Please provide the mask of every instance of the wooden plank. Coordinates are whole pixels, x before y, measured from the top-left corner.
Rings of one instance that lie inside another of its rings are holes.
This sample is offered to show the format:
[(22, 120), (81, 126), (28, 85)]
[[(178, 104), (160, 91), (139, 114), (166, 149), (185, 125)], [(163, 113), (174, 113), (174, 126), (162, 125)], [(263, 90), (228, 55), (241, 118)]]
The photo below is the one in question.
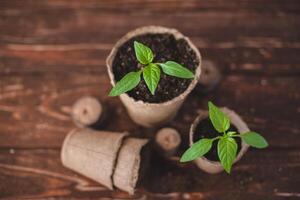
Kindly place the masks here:
[[(184, 33), (191, 37), (201, 37), (210, 39), (216, 41), (227, 39), (228, 42), (237, 40), (240, 37), (269, 37), (283, 40), (283, 42), (299, 42), (298, 38), (299, 32), (297, 28), (300, 24), (298, 15), (292, 14), (281, 14), (273, 13), (253, 12), (237, 10), (235, 12), (223, 10), (217, 12), (208, 10), (196, 12), (177, 12), (168, 14), (164, 12), (158, 13), (153, 13), (149, 11), (134, 12), (129, 14), (123, 13), (102, 12), (102, 9), (83, 10), (65, 9), (52, 9), (46, 8), (39, 10), (25, 10), (16, 8), (12, 10), (7, 9), (2, 11), (0, 23), (1, 32), (0, 39), (0, 43), (17, 43), (38, 44), (42, 42), (47, 44), (60, 43), (66, 44), (75, 42), (80, 43), (104, 43), (108, 40), (115, 41), (125, 33), (137, 27), (154, 24), (177, 28)], [(17, 29), (23, 31), (14, 31)]]
[[(85, 3), (78, 1), (72, 4), (64, 1), (44, 2), (38, 4), (29, 2), (23, 5), (12, 5), (8, 2), (2, 6), (0, 25), (3, 29), (0, 35), (0, 54), (2, 58), (0, 62), (0, 70), (5, 72), (42, 70), (44, 66), (50, 65), (47, 70), (60, 70), (62, 66), (73, 66), (73, 69), (97, 70), (99, 65), (104, 65), (104, 60), (116, 40), (128, 31), (141, 25), (158, 24), (178, 28), (189, 36), (202, 51), (205, 58), (210, 58), (216, 61), (221, 66), (227, 66), (225, 70), (234, 69), (240, 72), (252, 73), (275, 74), (292, 75), (299, 74), (299, 30), (295, 27), (300, 27), (298, 16), (290, 13), (283, 15), (272, 13), (274, 11), (281, 12), (282, 5), (280, 1), (273, 3), (262, 1), (273, 5), (277, 5), (276, 9), (271, 6), (267, 6), (265, 10), (271, 9), (271, 13), (266, 13), (260, 11), (254, 12), (239, 10), (234, 12), (225, 10), (220, 11), (200, 10), (196, 12), (188, 12), (184, 9), (180, 12), (166, 14), (164, 7), (169, 3), (177, 6), (178, 2), (168, 1), (162, 4), (155, 2), (155, 7), (160, 8), (153, 17), (153, 12), (135, 12), (131, 14), (113, 11), (103, 12), (106, 7), (114, 7), (115, 3), (102, 3), (92, 1)], [(123, 9), (129, 10), (138, 7), (145, 7), (143, 2), (134, 1)], [(226, 2), (218, 2), (217, 5), (228, 6), (237, 6)], [(285, 4), (297, 8), (294, 1)], [(81, 6), (94, 7), (94, 9), (81, 9)], [(196, 18), (200, 25), (196, 26), (192, 23)], [(246, 4), (256, 5), (258, 4), (246, 1)], [(192, 4), (203, 6), (204, 5), (194, 2)], [(22, 30), (22, 32), (14, 31), (15, 28)], [(212, 6), (217, 2), (207, 3)], [(122, 8), (123, 4), (114, 9)], [(28, 20), (23, 22), (24, 17)], [(185, 5), (189, 7), (190, 3)], [(88, 66), (88, 68), (81, 67)]]
[[(106, 73), (105, 64), (105, 60), (114, 44), (110, 44), (80, 44), (58, 45), (26, 45), (20, 44), (0, 45), (0, 57), (3, 57), (0, 61), (0, 74), (19, 73), (27, 74), (41, 72), (60, 72), (64, 70), (70, 70), (78, 72), (91, 72)], [(300, 76), (300, 59), (299, 57), (300, 49), (284, 47), (280, 48), (271, 48), (267, 49), (262, 47), (268, 46), (262, 40), (256, 43), (256, 45), (261, 45), (261, 47), (240, 47), (238, 42), (227, 43), (228, 47), (224, 49), (219, 43), (217, 48), (215, 42), (200, 41), (196, 37), (194, 40), (201, 52), (204, 60), (208, 59), (214, 61), (221, 71), (227, 74), (250, 74), (272, 76)], [(251, 37), (248, 41), (253, 44), (255, 43)]]
[(86, 0), (85, 1), (79, 0), (72, 1), (71, 3), (67, 0), (43, 0), (36, 2), (29, 1), (19, 2), (13, 2), (9, 0), (2, 0), (1, 3), (2, 7), (13, 9), (19, 8), (25, 10), (46, 9), (44, 8), (59, 9), (69, 8), (76, 9), (101, 9), (105, 12), (137, 12), (141, 11), (148, 10), (152, 12), (167, 12), (167, 13), (176, 11), (179, 12), (185, 11), (186, 12), (196, 12), (209, 9), (218, 11), (221, 10), (227, 10), (236, 11), (236, 9), (245, 10), (264, 12), (275, 12), (279, 10), (291, 13), (291, 12), (299, 10), (299, 5), (297, 0), (288, 0), (283, 2), (280, 0), (233, 0), (229, 2), (227, 1), (213, 0), (209, 0), (202, 2), (195, 0), (186, 1), (170, 0), (162, 0), (150, 1), (142, 2), (138, 0), (116, 1), (108, 1)]
[[(111, 98), (107, 96), (110, 86), (106, 73), (88, 73), (62, 72), (53, 73), (40, 73), (28, 75), (18, 74), (1, 77), (0, 113), (0, 137), (5, 139), (0, 140), (0, 147), (56, 148), (60, 147), (64, 137), (74, 126), (69, 117), (70, 107), (76, 99), (86, 94), (94, 95), (99, 98), (108, 109), (108, 119), (104, 124), (103, 129), (119, 131), (127, 130), (134, 133), (145, 132), (145, 136), (153, 136), (154, 131), (141, 128), (133, 123), (128, 116), (123, 106), (118, 98)], [(203, 95), (197, 88), (189, 97), (175, 120), (170, 125), (176, 127), (187, 141), (189, 126), (200, 110), (207, 108), (207, 100), (213, 100), (217, 105), (230, 107), (237, 111), (249, 123), (249, 127), (260, 132), (268, 139), (272, 147), (299, 147), (299, 104), (299, 91), (300, 79), (296, 77), (275, 77), (231, 75), (226, 76), (219, 87), (208, 95)]]
[(97, 199), (101, 198), (144, 199), (183, 199), (246, 199), (269, 200), (288, 198), (295, 198), (299, 197), (300, 191), (298, 186), (300, 183), (300, 176), (298, 172), (300, 169), (300, 155), (298, 150), (293, 151), (275, 150), (249, 151), (241, 161), (235, 165), (230, 176), (224, 173), (212, 176), (204, 173), (196, 168), (192, 163), (183, 165), (178, 163), (177, 158), (172, 161), (165, 160), (153, 154), (151, 164), (152, 170), (147, 172), (147, 179), (143, 181), (136, 194), (132, 196), (118, 190), (113, 192), (69, 170), (64, 168), (61, 164), (59, 156), (59, 150), (11, 150), (0, 150), (0, 199), (19, 199), (23, 198), (36, 199)]
[[(235, 70), (243, 72), (270, 74), (299, 75), (299, 51), (300, 47), (299, 38), (299, 16), (289, 13), (284, 15), (275, 13), (253, 12), (238, 10), (234, 12), (225, 10), (220, 11), (200, 10), (196, 12), (180, 12), (165, 14), (163, 5), (170, 3), (179, 4), (172, 1), (161, 5), (158, 1), (155, 7), (163, 8), (153, 16), (153, 12), (135, 12), (131, 14), (113, 11), (102, 12), (105, 6), (113, 7), (114, 3), (100, 3), (92, 1), (87, 3), (77, 2), (70, 4), (64, 1), (54, 2), (50, 1), (37, 4), (14, 5), (10, 6), (9, 2), (2, 7), (0, 26), (3, 30), (0, 34), (0, 57), (0, 70), (5, 72), (42, 70), (46, 66), (51, 65), (45, 70), (61, 70), (61, 66), (71, 66), (77, 70), (82, 69), (91, 71), (101, 69), (97, 66), (104, 65), (104, 60), (116, 40), (128, 31), (141, 25), (158, 24), (178, 28), (189, 36), (202, 51), (204, 58), (209, 58), (216, 61), (221, 67), (226, 66), (225, 70)], [(145, 6), (137, 1), (123, 8), (129, 10), (133, 4), (133, 8)], [(274, 4), (278, 4), (278, 12), (281, 12), (282, 3), (277, 0)], [(217, 5), (234, 6), (225, 2), (218, 2)], [(283, 5), (291, 5), (296, 8), (294, 0)], [(80, 6), (95, 7), (94, 9), (80, 9)], [(277, 10), (272, 7), (268, 6), (272, 12)], [(195, 19), (200, 25), (195, 27)], [(24, 30), (22, 32), (14, 31), (16, 29)], [(193, 4), (202, 5), (194, 2)], [(27, 21), (23, 22), (24, 17)], [(252, 5), (251, 1), (247, 2)]]
[[(299, 50), (300, 21), (299, 15), (300, 5), (298, 0), (233, 0), (229, 2), (224, 0), (190, 1), (165, 0), (143, 1), (136, 0), (118, 1), (75, 0), (71, 2), (66, 0), (17, 1), (3, 0), (0, 4), (0, 177), (0, 199), (132, 199), (233, 199), (254, 200), (293, 199), (300, 198), (299, 184), (300, 156), (299, 150), (300, 118), (300, 69)], [(252, 129), (262, 133), (270, 143), (270, 148), (260, 151), (251, 149), (241, 161), (234, 167), (232, 175), (220, 174), (212, 176), (201, 172), (192, 164), (183, 165), (178, 163), (178, 157), (174, 157), (172, 161), (167, 161), (154, 154), (150, 161), (152, 169), (134, 197), (118, 190), (113, 192), (63, 167), (60, 162), (59, 153), (62, 141), (67, 133), (75, 127), (69, 116), (72, 103), (78, 98), (86, 94), (94, 95), (102, 101), (109, 114), (101, 129), (116, 131), (129, 130), (133, 136), (152, 138), (157, 129), (146, 129), (138, 126), (131, 121), (118, 98), (107, 97), (110, 86), (105, 67), (105, 59), (115, 41), (128, 31), (137, 27), (152, 24), (162, 25), (177, 28), (192, 39), (202, 53), (203, 58), (213, 60), (225, 75), (220, 86), (210, 93), (205, 95), (197, 87), (188, 98), (174, 121), (168, 125), (180, 130), (183, 141), (178, 156), (187, 148), (189, 126), (198, 113), (207, 106), (207, 101), (212, 100), (219, 106), (225, 105), (239, 112)]]

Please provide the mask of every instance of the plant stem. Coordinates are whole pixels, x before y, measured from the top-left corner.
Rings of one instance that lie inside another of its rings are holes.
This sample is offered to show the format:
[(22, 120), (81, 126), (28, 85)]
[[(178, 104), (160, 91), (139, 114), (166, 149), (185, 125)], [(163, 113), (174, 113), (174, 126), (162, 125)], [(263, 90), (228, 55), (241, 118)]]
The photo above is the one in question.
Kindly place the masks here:
[(230, 137), (240, 137), (241, 138), (240, 134), (235, 134), (237, 135), (233, 135)]
[(211, 140), (214, 141), (221, 138), (223, 136), (218, 136), (214, 138)]

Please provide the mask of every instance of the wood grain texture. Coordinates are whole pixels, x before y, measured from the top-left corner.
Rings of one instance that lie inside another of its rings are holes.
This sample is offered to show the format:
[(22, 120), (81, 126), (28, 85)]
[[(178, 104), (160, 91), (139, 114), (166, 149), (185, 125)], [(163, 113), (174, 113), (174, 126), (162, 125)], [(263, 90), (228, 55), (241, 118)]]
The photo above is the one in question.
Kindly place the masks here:
[[(55, 0), (27, 1), (1, 0), (0, 6), (0, 199), (180, 199), (239, 199), (248, 200), (299, 199), (300, 141), (300, 38), (300, 2), (296, 0), (234, 0), (230, 1), (218, 0), (196, 1), (160, 0), (146, 1), (132, 0), (120, 1), (72, 0)], [(146, 129), (138, 126), (131, 121), (119, 99), (107, 97), (107, 94), (111, 87), (106, 73), (105, 60), (115, 42), (127, 32), (140, 26), (155, 24), (176, 28), (189, 37), (199, 49), (204, 59), (213, 61), (222, 72), (223, 78), (219, 86), (209, 94), (203, 94), (199, 86), (191, 93), (175, 120), (168, 125), (174, 127), (181, 133), (183, 141), (176, 156), (180, 155), (188, 145), (188, 132), (190, 124), (201, 110), (206, 108), (208, 99), (214, 101), (217, 105), (229, 107), (238, 112), (252, 129), (262, 133), (270, 143), (270, 147), (264, 151), (251, 150), (245, 156), (233, 169), (233, 173), (229, 176), (224, 173), (211, 176), (200, 171), (192, 164), (182, 165), (178, 163), (178, 157), (174, 157), (170, 160), (164, 160), (154, 153), (152, 157), (152, 170), (139, 187), (136, 195), (130, 196), (120, 191), (111, 191), (63, 167), (60, 162), (59, 153), (62, 142), (66, 134), (75, 127), (69, 116), (72, 104), (83, 95), (94, 95), (103, 103), (107, 115), (101, 129), (116, 131), (130, 131), (133, 136), (152, 138), (157, 129)]]
[[(0, 74), (17, 73), (29, 74), (33, 73), (52, 72), (60, 72), (66, 70), (71, 70), (74, 72), (101, 72), (105, 73), (105, 60), (113, 44), (82, 44), (57, 44), (53, 45), (41, 44), (32, 45), (24, 44), (16, 44), (0, 45), (0, 56), (3, 58), (0, 69)], [(261, 45), (261, 47), (240, 47), (236, 44), (231, 42), (226, 44), (229, 47), (220, 47), (223, 45), (218, 42), (219, 47), (208, 47), (215, 45), (209, 43), (191, 38), (196, 43), (205, 59), (213, 60), (216, 64), (224, 73), (237, 74), (266, 75), (265, 76), (300, 76), (300, 68), (298, 63), (300, 63), (299, 53), (299, 49), (284, 47), (268, 49), (263, 47), (269, 45), (263, 44), (264, 38), (259, 39), (257, 46)], [(249, 38), (252, 42), (254, 43), (255, 38)]]
[[(176, 157), (171, 161), (155, 158), (152, 167), (156, 167), (148, 173), (150, 178), (142, 182), (136, 194), (132, 196), (118, 190), (113, 191), (113, 192), (62, 167), (60, 162), (58, 150), (50, 150), (38, 149), (36, 150), (1, 150), (0, 155), (0, 167), (1, 193), (0, 198), (6, 198), (17, 199), (21, 198), (38, 199), (49, 198), (68, 199), (72, 198), (84, 199), (88, 197), (92, 199), (104, 198), (137, 199), (153, 198), (166, 199), (174, 198), (209, 199), (228, 199), (233, 198), (237, 199), (241, 198), (246, 199), (282, 199), (284, 196), (297, 197), (298, 193), (291, 189), (291, 185), (296, 185), (300, 183), (299, 171), (300, 167), (299, 151), (293, 151), (286, 152), (281, 150), (266, 150), (258, 152), (252, 150), (233, 168), (233, 172), (231, 176), (226, 175), (225, 173), (212, 176), (204, 173), (191, 164), (183, 165), (179, 164)], [(16, 186), (14, 187), (6, 188), (7, 184)], [(272, 182), (268, 181), (271, 176), (275, 181)], [(291, 175), (294, 179), (288, 179)]]
[[(74, 126), (69, 117), (71, 106), (80, 96), (89, 94), (98, 97), (107, 109), (108, 118), (104, 124), (104, 129), (116, 131), (122, 131), (126, 130), (141, 134), (147, 130), (135, 125), (128, 116), (125, 109), (118, 98), (107, 97), (108, 92), (111, 87), (105, 72), (99, 73), (87, 73), (61, 72), (59, 73), (53, 73), (30, 75), (12, 75), (2, 78), (3, 84), (0, 99), (1, 122), (0, 127), (3, 131), (1, 134), (5, 140), (0, 140), (0, 146), (6, 147), (35, 148), (40, 148), (47, 147), (56, 148), (60, 147), (64, 137)], [(212, 99), (217, 105), (230, 107), (240, 113), (252, 129), (262, 132), (270, 142), (272, 146), (281, 147), (299, 147), (300, 144), (298, 138), (300, 133), (298, 127), (299, 112), (296, 108), (299, 104), (299, 100), (300, 96), (298, 88), (300, 79), (297, 77), (267, 77), (236, 75), (231, 75), (225, 77), (219, 87), (208, 95), (202, 95), (199, 87), (192, 93), (180, 111), (180, 115), (169, 125), (177, 127), (185, 138), (188, 134), (189, 126), (196, 116), (200, 109), (207, 109), (207, 100)], [(282, 137), (283, 132), (289, 133)], [(18, 126), (14, 125), (18, 122)], [(154, 134), (154, 130), (150, 133)], [(294, 118), (290, 117), (293, 114)]]

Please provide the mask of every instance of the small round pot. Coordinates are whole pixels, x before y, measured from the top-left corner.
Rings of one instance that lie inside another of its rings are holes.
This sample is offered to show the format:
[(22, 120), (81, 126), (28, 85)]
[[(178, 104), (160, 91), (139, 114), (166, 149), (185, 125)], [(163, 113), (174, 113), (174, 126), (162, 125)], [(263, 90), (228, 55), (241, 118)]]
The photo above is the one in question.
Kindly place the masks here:
[(177, 30), (158, 26), (145, 26), (132, 31), (128, 33), (117, 42), (110, 53), (106, 61), (107, 68), (111, 83), (114, 86), (116, 82), (115, 79), (112, 68), (112, 65), (119, 48), (127, 41), (136, 36), (141, 35), (152, 33), (171, 34), (177, 39), (184, 39), (195, 53), (200, 64), (196, 68), (195, 73), (195, 77), (192, 81), (188, 87), (183, 93), (176, 97), (171, 100), (161, 103), (150, 103), (144, 102), (140, 100), (136, 100), (125, 93), (120, 95), (121, 100), (125, 106), (129, 114), (133, 121), (140, 125), (147, 127), (151, 127), (161, 125), (173, 119), (187, 96), (192, 90), (196, 85), (199, 79), (201, 71), (201, 56), (198, 50), (195, 46), (189, 39), (179, 32)]
[[(221, 172), (224, 170), (220, 162), (217, 161), (213, 161), (209, 160), (203, 156), (195, 160), (194, 161), (199, 168), (208, 173), (214, 174), (217, 173)], [(230, 118), (231, 124), (235, 126), (240, 134), (242, 134), (249, 131), (247, 124), (243, 121), (241, 117), (233, 111), (225, 107), (220, 109)], [(196, 128), (200, 121), (201, 121), (209, 116), (207, 111), (202, 111), (201, 113), (195, 120), (191, 126), (190, 131), (189, 137), (190, 139), (190, 146), (197, 141), (193, 141), (194, 136)], [(240, 160), (247, 150), (249, 146), (241, 140), (241, 149), (238, 154), (234, 162), (235, 163)]]

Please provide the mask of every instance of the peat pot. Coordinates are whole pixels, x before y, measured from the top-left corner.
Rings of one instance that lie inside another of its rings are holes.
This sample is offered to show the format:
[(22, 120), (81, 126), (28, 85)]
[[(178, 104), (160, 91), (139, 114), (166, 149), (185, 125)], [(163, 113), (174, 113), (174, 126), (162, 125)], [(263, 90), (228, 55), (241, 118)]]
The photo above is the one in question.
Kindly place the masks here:
[[(220, 162), (218, 161), (209, 160), (207, 157), (203, 156), (203, 157), (198, 158), (194, 161), (199, 168), (205, 172), (213, 174), (218, 173), (224, 170)], [(242, 134), (249, 131), (249, 129), (247, 125), (238, 114), (231, 110), (225, 107), (220, 109), (230, 118), (231, 123), (231, 127), (235, 128), (239, 134)], [(189, 137), (190, 139), (190, 146), (195, 142), (199, 141), (195, 139), (196, 134), (199, 134), (196, 130), (199, 123), (206, 119), (208, 119), (209, 115), (207, 111), (202, 111), (201, 113), (195, 120), (191, 126), (190, 131)], [(240, 160), (247, 150), (249, 146), (241, 140), (240, 139), (239, 151), (234, 163)], [(214, 148), (214, 144), (213, 147), (211, 148)]]
[[(114, 86), (116, 82), (113, 65), (119, 50), (125, 43), (133, 39), (133, 38), (140, 37), (151, 34), (161, 35), (168, 34), (174, 36), (176, 42), (181, 41), (179, 42), (185, 41), (184, 43), (186, 44), (190, 52), (194, 54), (196, 62), (194, 73), (195, 73), (195, 77), (189, 84), (183, 92), (171, 99), (161, 102), (146, 102), (142, 100), (137, 100), (131, 96), (127, 93), (121, 94), (120, 97), (121, 100), (125, 106), (130, 116), (136, 123), (146, 127), (151, 127), (161, 125), (169, 121), (174, 117), (184, 101), (188, 95), (193, 89), (196, 85), (200, 76), (201, 57), (199, 51), (191, 41), (177, 30), (158, 26), (148, 26), (139, 28), (128, 33), (119, 40), (115, 45), (109, 55), (106, 61), (108, 72), (112, 86)], [(189, 56), (184, 55), (187, 60)], [(132, 53), (135, 57), (133, 50), (132, 49)]]
[(88, 128), (76, 129), (70, 132), (66, 137), (63, 144), (61, 152), (61, 159), (64, 166), (73, 170), (111, 189), (115, 187), (128, 192), (128, 193), (133, 194), (139, 177), (140, 167), (142, 160), (141, 156), (142, 148), (147, 144), (148, 140), (146, 139), (132, 138), (128, 138), (126, 132), (122, 133), (123, 132), (96, 131)]
[(68, 134), (64, 141), (61, 152), (61, 157), (63, 165), (91, 179), (104, 185), (110, 189), (113, 189), (113, 183), (111, 178), (113, 173), (119, 150), (121, 147), (124, 137), (128, 134), (124, 133), (117, 133), (105, 131), (95, 131), (91, 129), (75, 129)]

